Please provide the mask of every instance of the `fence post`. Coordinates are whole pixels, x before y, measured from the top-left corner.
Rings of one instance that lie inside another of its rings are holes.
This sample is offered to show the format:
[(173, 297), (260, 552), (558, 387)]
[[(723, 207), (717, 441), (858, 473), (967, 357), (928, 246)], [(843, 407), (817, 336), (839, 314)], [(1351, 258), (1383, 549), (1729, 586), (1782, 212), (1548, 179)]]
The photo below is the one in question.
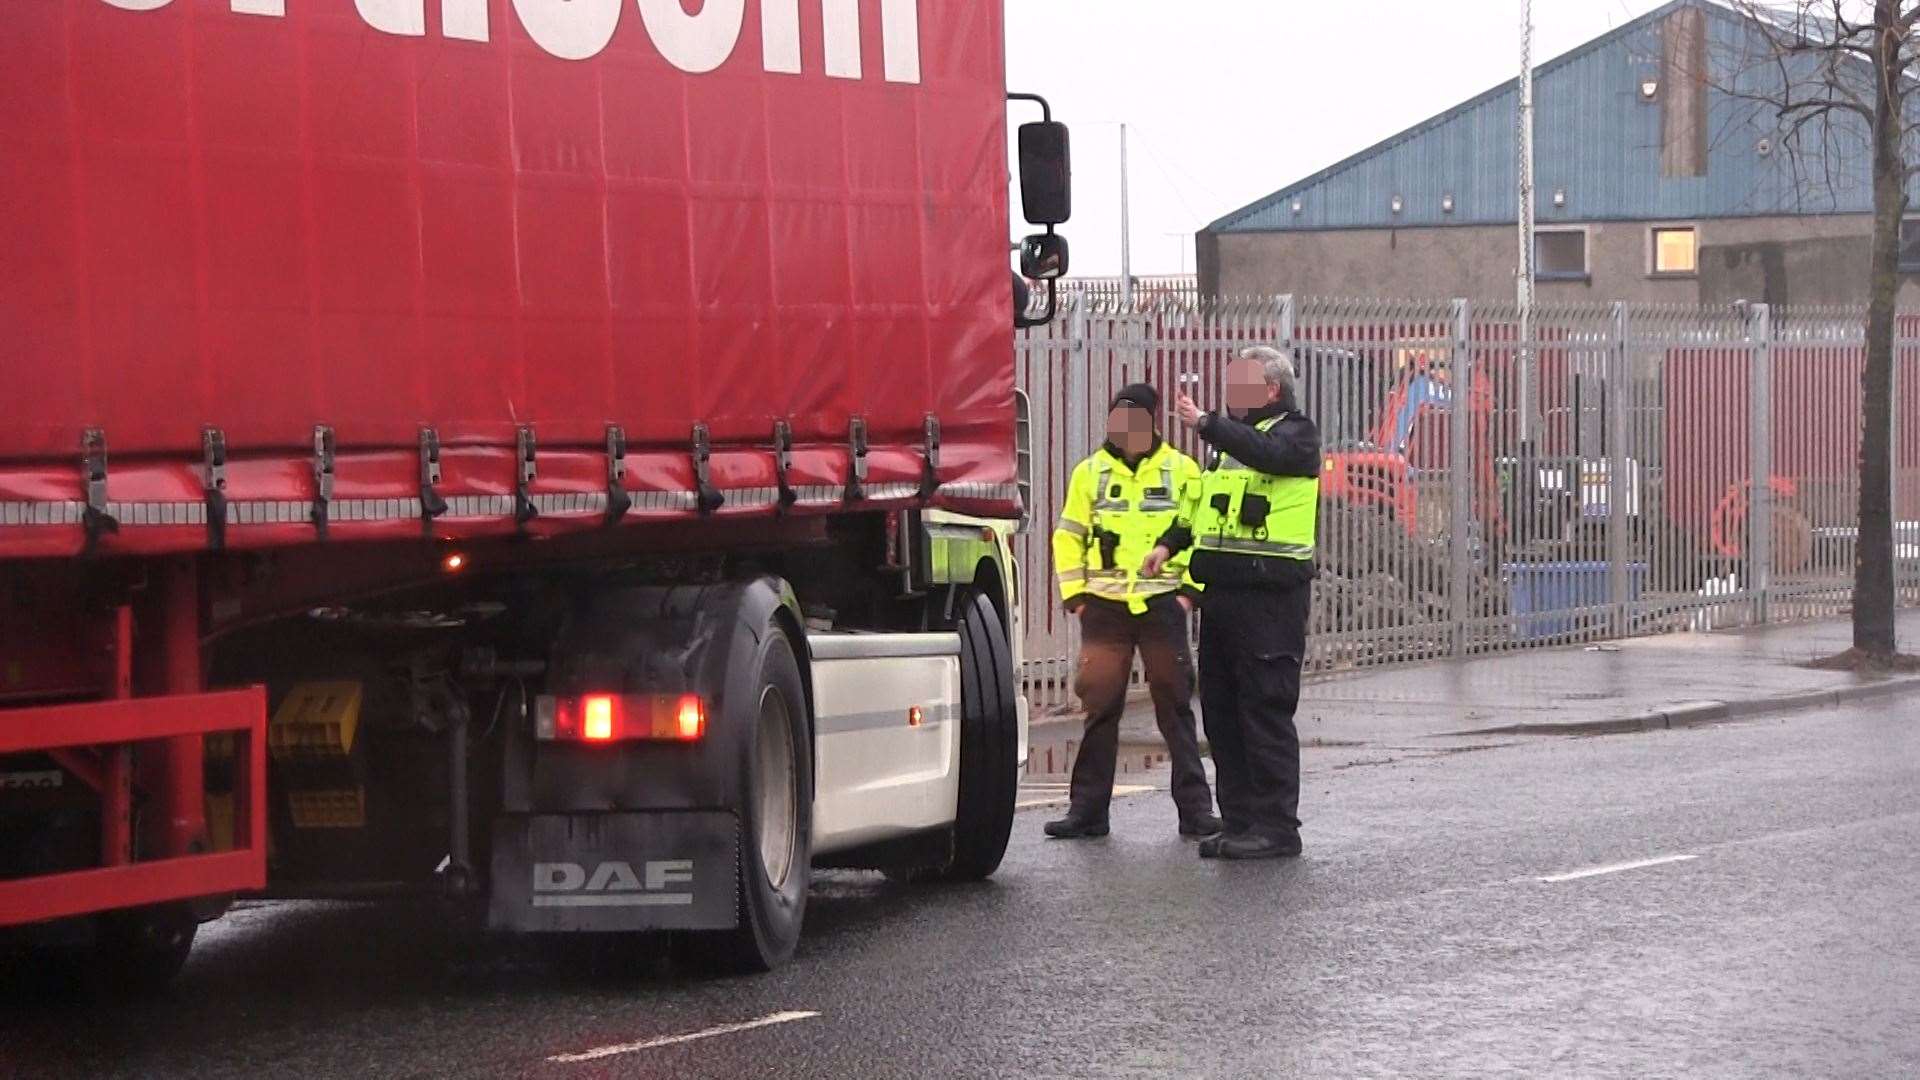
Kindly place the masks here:
[(1890, 375), (1890, 432), (1889, 505), (1894, 531), (1894, 560), (1893, 579), (1896, 607), (1902, 603), (1902, 567), (1905, 560), (1899, 556), (1908, 534), (1902, 524), (1900, 496), (1901, 490), (1900, 478), (1902, 454), (1902, 397), (1901, 362), (1906, 342), (1899, 328), (1905, 320), (1896, 315), (1893, 354)]
[(1643, 516), (1647, 513), (1644, 495), (1637, 484), (1631, 486), (1629, 471), (1635, 464), (1629, 455), (1631, 383), (1629, 344), (1630, 322), (1626, 303), (1616, 302), (1612, 305), (1605, 383), (1605, 436), (1608, 483), (1607, 543), (1611, 610), (1611, 637), (1625, 637), (1631, 630), (1630, 610), (1633, 598), (1630, 574), (1630, 511)]
[(1448, 461), (1451, 502), (1449, 513), (1449, 592), (1453, 657), (1464, 658), (1470, 650), (1468, 625), (1473, 613), (1473, 539), (1479, 532), (1475, 522), (1476, 477), (1472, 434), (1471, 353), (1470, 333), (1471, 303), (1463, 298), (1451, 301), (1451, 354), (1449, 358)]
[(1295, 303), (1293, 294), (1286, 294), (1277, 298), (1277, 332), (1280, 340), (1274, 344), (1287, 352), (1289, 356), (1293, 356), (1295, 351)]
[(1770, 620), (1770, 597), (1773, 562), (1772, 551), (1772, 361), (1773, 331), (1770, 307), (1765, 304), (1753, 304), (1750, 309), (1747, 333), (1750, 352), (1749, 395), (1749, 447), (1751, 475), (1747, 525), (1748, 593), (1752, 600), (1755, 622), (1764, 623)]

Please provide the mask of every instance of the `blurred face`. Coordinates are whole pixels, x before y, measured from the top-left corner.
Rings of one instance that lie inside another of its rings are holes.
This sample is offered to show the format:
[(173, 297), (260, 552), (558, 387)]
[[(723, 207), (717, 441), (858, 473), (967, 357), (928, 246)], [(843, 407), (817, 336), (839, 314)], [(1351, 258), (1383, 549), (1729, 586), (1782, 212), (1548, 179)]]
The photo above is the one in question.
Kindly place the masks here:
[(1227, 367), (1225, 391), (1225, 400), (1230, 412), (1243, 414), (1267, 405), (1278, 397), (1278, 390), (1266, 383), (1263, 366), (1257, 361), (1244, 358), (1236, 358)]
[(1154, 436), (1153, 418), (1146, 410), (1129, 405), (1122, 405), (1111, 410), (1107, 419), (1107, 439), (1129, 456), (1144, 454), (1151, 448)]

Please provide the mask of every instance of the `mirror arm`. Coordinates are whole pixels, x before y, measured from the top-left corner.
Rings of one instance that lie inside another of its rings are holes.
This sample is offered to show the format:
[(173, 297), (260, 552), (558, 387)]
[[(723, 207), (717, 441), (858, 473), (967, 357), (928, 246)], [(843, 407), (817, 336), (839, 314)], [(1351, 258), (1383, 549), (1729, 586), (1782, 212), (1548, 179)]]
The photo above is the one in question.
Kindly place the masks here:
[(1030, 101), (1038, 104), (1041, 108), (1043, 121), (1050, 123), (1052, 118), (1050, 105), (1044, 97), (1036, 94), (1016, 92), (1009, 92), (1006, 96), (1008, 101)]

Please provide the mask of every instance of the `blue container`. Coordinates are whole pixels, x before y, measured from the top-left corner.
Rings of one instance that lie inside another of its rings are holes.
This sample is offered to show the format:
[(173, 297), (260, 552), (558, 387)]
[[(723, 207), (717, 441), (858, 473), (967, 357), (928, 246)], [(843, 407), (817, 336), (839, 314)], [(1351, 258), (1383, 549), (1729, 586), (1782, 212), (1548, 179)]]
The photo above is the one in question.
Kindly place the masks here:
[[(1610, 603), (1609, 563), (1601, 561), (1565, 561), (1557, 562), (1503, 564), (1502, 569), (1508, 588), (1515, 638), (1524, 641), (1535, 641), (1603, 628), (1609, 615), (1605, 610), (1583, 612), (1577, 609), (1601, 608)], [(1628, 600), (1639, 600), (1644, 588), (1647, 566), (1644, 562), (1627, 563)]]

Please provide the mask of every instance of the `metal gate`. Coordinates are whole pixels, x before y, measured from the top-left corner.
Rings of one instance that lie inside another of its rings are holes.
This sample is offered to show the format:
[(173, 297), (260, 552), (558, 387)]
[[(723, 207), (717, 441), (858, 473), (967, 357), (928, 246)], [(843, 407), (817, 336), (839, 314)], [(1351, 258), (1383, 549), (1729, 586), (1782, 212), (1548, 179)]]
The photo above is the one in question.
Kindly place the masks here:
[[(1207, 303), (1160, 295), (1128, 308), (1072, 295), (1054, 322), (1020, 335), (1016, 377), (1031, 400), (1034, 526), (1020, 538), (1028, 693), (1037, 707), (1068, 707), (1078, 638), (1054, 587), (1048, 539), (1073, 466), (1100, 442), (1110, 396), (1129, 381), (1152, 382), (1168, 403), (1179, 389), (1217, 408), (1224, 366), (1243, 346), (1268, 343), (1292, 353), (1300, 376), (1300, 407), (1320, 424), (1325, 458), (1308, 670), (1319, 671), (1553, 646), (1621, 636), (1832, 616), (1849, 607), (1856, 523), (1864, 312), (1849, 309), (1683, 308), (1615, 304), (1536, 306), (1526, 342), (1514, 306), (1438, 301), (1243, 299)], [(1894, 507), (1901, 602), (1920, 602), (1920, 427), (1907, 419), (1920, 414), (1920, 316), (1902, 316), (1896, 350)], [(1163, 417), (1167, 437), (1198, 458), (1194, 437)]]

